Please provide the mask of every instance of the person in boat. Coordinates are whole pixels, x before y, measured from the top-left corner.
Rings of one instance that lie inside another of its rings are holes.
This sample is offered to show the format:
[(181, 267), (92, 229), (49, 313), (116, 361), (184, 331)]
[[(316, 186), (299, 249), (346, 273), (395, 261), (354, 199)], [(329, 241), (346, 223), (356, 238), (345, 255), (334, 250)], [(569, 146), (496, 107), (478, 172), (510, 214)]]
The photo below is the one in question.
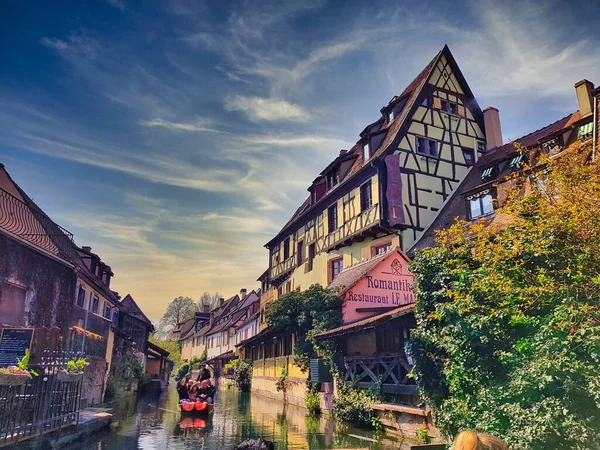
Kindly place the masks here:
[(188, 398), (188, 394), (189, 390), (188, 385), (190, 380), (190, 376), (186, 374), (186, 377), (181, 379), (178, 383), (177, 387), (177, 391), (179, 396), (179, 400), (183, 400)]
[(200, 371), (196, 381), (201, 382), (205, 380), (207, 380), (211, 378), (211, 376), (210, 372), (205, 364), (201, 364)]
[(274, 443), (263, 439), (247, 439), (241, 443), (236, 446), (233, 450), (274, 450)]
[(191, 400), (195, 400), (200, 397), (199, 396), (199, 383), (195, 382), (192, 381), (192, 384), (188, 391), (188, 398)]
[(209, 404), (213, 403), (215, 392), (216, 394), (216, 390), (209, 378), (209, 380), (205, 380), (200, 383), (199, 393), (201, 398), (206, 400)]

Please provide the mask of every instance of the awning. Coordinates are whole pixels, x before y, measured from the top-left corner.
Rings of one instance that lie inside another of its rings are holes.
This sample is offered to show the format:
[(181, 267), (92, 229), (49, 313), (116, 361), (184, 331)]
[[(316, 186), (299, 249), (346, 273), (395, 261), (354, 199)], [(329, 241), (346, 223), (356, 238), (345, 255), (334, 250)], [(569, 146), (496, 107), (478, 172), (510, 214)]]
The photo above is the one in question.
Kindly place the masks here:
[(165, 350), (157, 345), (149, 341), (147, 341), (148, 350), (153, 352), (158, 356), (162, 356), (166, 358), (170, 353), (171, 352)]
[(271, 332), (271, 328), (266, 328), (257, 334), (247, 339), (246, 339), (235, 345), (235, 347), (239, 347), (244, 346), (258, 340), (268, 337), (269, 333)]
[(224, 353), (214, 357), (206, 361), (205, 363), (209, 363), (218, 360), (231, 359), (235, 358), (234, 352), (231, 350)]
[(319, 340), (329, 339), (349, 334), (363, 331), (374, 328), (378, 324), (384, 321), (394, 319), (408, 314), (412, 312), (415, 304), (409, 304), (369, 318), (360, 320), (350, 324), (345, 325), (318, 334), (314, 337)]

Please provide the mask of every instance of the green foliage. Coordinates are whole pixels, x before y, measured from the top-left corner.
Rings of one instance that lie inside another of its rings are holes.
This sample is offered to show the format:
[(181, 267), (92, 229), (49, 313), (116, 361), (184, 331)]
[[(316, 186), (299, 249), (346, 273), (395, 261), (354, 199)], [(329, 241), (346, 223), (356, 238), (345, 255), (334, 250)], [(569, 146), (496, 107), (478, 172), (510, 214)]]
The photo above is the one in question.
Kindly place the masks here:
[(226, 384), (226, 388), (227, 390), (231, 390), (232, 386), (233, 388), (233, 383), (229, 381)]
[(530, 174), (513, 180), (514, 189), (509, 195), (506, 205), (494, 214), (503, 221), (501, 226), (459, 223), (437, 235), (437, 247), (420, 251), (410, 265), (415, 281), (417, 327), (414, 332), (411, 350), (416, 362), (415, 372), (422, 396), (433, 409), (437, 426), (450, 437), (465, 428), (503, 436), (512, 448), (524, 450), (553, 449), (557, 450), (597, 448), (600, 437), (600, 386), (598, 372), (600, 357), (600, 285), (598, 277), (600, 270), (600, 167), (597, 162), (585, 164), (590, 147), (576, 145), (547, 163), (548, 174), (541, 190), (531, 185)]
[(109, 401), (113, 399), (114, 399), (117, 393), (119, 388), (118, 386), (118, 382), (114, 377), (110, 376), (109, 377), (106, 384), (104, 401)]
[(415, 432), (416, 436), (419, 441), (420, 442), (424, 444), (429, 444), (432, 442), (432, 438), (428, 434), (428, 433), (427, 429), (419, 427), (420, 428), (417, 428)]
[(333, 403), (333, 411), (334, 415), (337, 419), (351, 423), (357, 426), (371, 428), (381, 431), (382, 427), (379, 417), (375, 413), (372, 407), (375, 399), (366, 392), (346, 384), (342, 382), (338, 382), (338, 394)]
[(28, 370), (29, 363), (30, 359), (30, 350), (26, 349), (23, 357), (17, 360), (17, 368), (20, 370)]
[(314, 285), (305, 291), (288, 293), (276, 301), (269, 304), (266, 309), (266, 321), (275, 333), (294, 333), (296, 337), (295, 347), (296, 357), (295, 363), (307, 371), (309, 358), (314, 357), (317, 346), (314, 336), (319, 333), (342, 325), (342, 302), (335, 291)]
[(189, 362), (190, 364), (192, 369), (197, 369), (199, 368), (201, 363), (205, 361), (205, 357), (203, 360), (202, 357), (195, 356), (191, 358)]
[(67, 363), (65, 368), (68, 373), (78, 374), (83, 373), (86, 366), (86, 361), (84, 358), (80, 358), (76, 360), (69, 360)]
[(277, 391), (287, 392), (286, 391), (286, 384), (288, 376), (288, 371), (287, 364), (284, 364), (281, 369), (280, 376), (277, 382), (276, 383), (276, 387)]
[(318, 392), (308, 391), (305, 398), (305, 404), (310, 414), (318, 414), (321, 412), (320, 401), (320, 396)]
[(234, 380), (238, 388), (239, 389), (244, 392), (248, 392), (250, 391), (252, 375), (252, 364), (250, 361), (242, 360), (235, 360), (233, 365), (234, 371)]
[(176, 377), (176, 380), (180, 380), (186, 376), (191, 370), (190, 364), (186, 362), (183, 362), (179, 367), (177, 371)]

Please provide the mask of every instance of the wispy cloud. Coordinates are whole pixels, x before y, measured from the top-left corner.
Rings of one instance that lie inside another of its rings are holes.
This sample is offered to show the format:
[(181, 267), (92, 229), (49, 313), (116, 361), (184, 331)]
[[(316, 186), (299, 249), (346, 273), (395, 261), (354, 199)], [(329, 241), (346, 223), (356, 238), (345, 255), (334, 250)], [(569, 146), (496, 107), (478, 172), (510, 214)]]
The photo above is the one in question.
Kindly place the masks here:
[(122, 11), (126, 10), (125, 9), (125, 5), (123, 1), (119, 0), (106, 0), (108, 4)]
[(231, 111), (240, 111), (246, 114), (252, 120), (279, 121), (298, 121), (303, 122), (309, 120), (310, 116), (308, 112), (298, 105), (293, 104), (281, 99), (272, 98), (250, 97), (239, 95), (225, 99), (225, 107)]
[(156, 127), (164, 128), (172, 130), (190, 131), (205, 132), (211, 132), (222, 133), (224, 132), (210, 127), (205, 125), (211, 121), (204, 121), (200, 120), (194, 123), (184, 123), (172, 122), (167, 120), (161, 119), (153, 119), (151, 120), (144, 120), (139, 122), (140, 125), (151, 128)]

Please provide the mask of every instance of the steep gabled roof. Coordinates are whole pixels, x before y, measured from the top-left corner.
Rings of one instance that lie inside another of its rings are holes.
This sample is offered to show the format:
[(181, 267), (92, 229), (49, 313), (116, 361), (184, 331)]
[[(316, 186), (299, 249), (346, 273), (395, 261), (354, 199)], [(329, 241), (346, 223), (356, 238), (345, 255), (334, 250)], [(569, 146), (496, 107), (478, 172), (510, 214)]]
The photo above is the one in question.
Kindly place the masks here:
[(152, 323), (143, 312), (130, 294), (127, 294), (123, 300), (119, 304), (120, 310), (124, 311), (124, 312), (145, 322), (154, 330)]
[[(368, 161), (383, 157), (386, 153), (391, 152), (397, 147), (400, 137), (408, 118), (410, 118), (418, 105), (417, 101), (441, 57), (444, 56), (450, 65), (452, 70), (464, 91), (466, 97), (470, 99), (468, 107), (474, 111), (474, 116), (477, 120), (481, 120), (481, 111), (463, 75), (447, 45), (445, 45), (413, 80), (409, 84), (399, 96), (393, 96), (388, 105), (397, 104), (400, 100), (404, 101), (402, 108), (391, 121), (384, 121), (382, 127), (377, 129), (377, 133), (386, 133), (381, 145), (369, 159), (365, 162), (362, 150), (362, 137), (343, 157), (354, 156), (355, 160), (339, 184), (324, 194), (322, 198), (315, 204), (311, 205), (311, 198), (307, 198), (290, 219), (275, 236), (264, 246), (269, 247), (275, 243), (279, 237), (288, 231), (299, 220), (310, 212), (327, 202), (331, 197), (336, 195), (340, 188), (346, 184), (350, 179), (363, 170), (370, 170)], [(339, 155), (332, 163), (336, 162), (340, 157)], [(378, 123), (381, 119), (379, 119), (371, 125)]]

